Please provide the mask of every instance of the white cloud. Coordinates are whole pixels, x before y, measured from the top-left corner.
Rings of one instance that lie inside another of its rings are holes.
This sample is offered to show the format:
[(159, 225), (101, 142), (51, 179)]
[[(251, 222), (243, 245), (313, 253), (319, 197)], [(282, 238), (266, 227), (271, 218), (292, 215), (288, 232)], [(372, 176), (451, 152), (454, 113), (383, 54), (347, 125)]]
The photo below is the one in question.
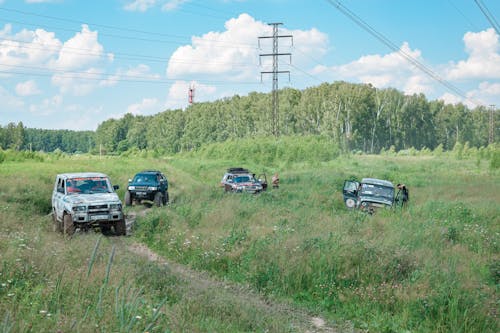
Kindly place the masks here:
[(144, 12), (155, 5), (157, 1), (155, 0), (136, 0), (124, 6), (125, 10), (132, 11), (137, 11)]
[(3, 108), (8, 109), (16, 109), (24, 107), (24, 102), (20, 99), (18, 97), (14, 96), (7, 91), (4, 87), (0, 86), (0, 98), (2, 105)]
[(134, 1), (127, 3), (124, 7), (125, 10), (130, 11), (135, 11), (144, 12), (151, 8), (161, 4), (161, 9), (164, 11), (172, 11), (178, 9), (182, 4), (191, 1), (189, 0), (134, 0)]
[(484, 106), (495, 105), (500, 105), (500, 82), (493, 83), (487, 82), (481, 82), (476, 89), (471, 90), (467, 94), (468, 99), (470, 100), (463, 102), (470, 107), (476, 107), (478, 103)]
[(81, 105), (75, 105), (70, 105), (64, 108), (65, 116), (57, 125), (61, 128), (73, 130), (95, 130), (101, 121), (98, 119), (102, 119), (104, 110), (102, 106), (89, 107), (85, 107)]
[[(369, 83), (378, 88), (395, 87), (403, 91), (407, 94), (422, 93), (428, 93), (433, 91), (433, 86), (429, 77), (411, 64), (398, 52), (394, 52), (384, 55), (375, 54), (363, 56), (357, 60), (347, 64), (330, 68), (323, 66), (318, 66), (312, 71), (317, 74), (331, 72), (334, 80), (352, 80), (365, 83)], [(412, 50), (406, 41), (401, 47), (400, 50), (412, 58), (422, 63), (424, 63), (419, 49)]]
[(447, 77), (452, 80), (457, 79), (500, 79), (500, 48), (499, 37), (495, 32), (493, 28), (476, 33), (472, 32), (467, 32), (464, 36), (465, 49), (469, 56), (466, 60), (462, 60), (455, 64), (451, 62)]
[(162, 6), (162, 10), (166, 11), (170, 11), (174, 10), (178, 8), (184, 3), (191, 1), (189, 0), (169, 0)]
[(445, 93), (440, 97), (436, 99), (444, 101), (447, 104), (457, 104), (463, 101), (464, 100), (460, 97), (450, 93)]
[(17, 84), (15, 90), (16, 88), (16, 93), (20, 96), (28, 96), (40, 94), (41, 92), (38, 88), (36, 82), (33, 80), (27, 80), (29, 81), (22, 82)]
[(101, 79), (103, 79), (101, 70), (94, 68), (90, 68), (84, 71), (72, 73), (57, 73), (52, 76), (52, 84), (59, 87), (61, 93), (66, 94), (71, 94), (77, 96), (83, 96), (88, 94), (92, 91), (98, 86)]
[(157, 99), (155, 98), (145, 98), (139, 103), (133, 104), (127, 107), (127, 113), (130, 113), (136, 115), (143, 115), (148, 113), (148, 111), (154, 111), (154, 114), (155, 113), (159, 112), (158, 108), (159, 104)]
[[(261, 50), (257, 48), (258, 36), (272, 36), (272, 27), (265, 23), (256, 20), (249, 15), (245, 13), (229, 20), (225, 24), (225, 30), (221, 32), (209, 32), (201, 36), (192, 36), (191, 44), (179, 47), (170, 57), (166, 71), (169, 78), (176, 78), (196, 75), (196, 80), (205, 75), (217, 75), (218, 80), (231, 81), (249, 81), (258, 82), (261, 69), (266, 71), (265, 67), (272, 57), (262, 57), (264, 67), (258, 67), (259, 54), (272, 52), (272, 45), (265, 42), (269, 39), (262, 39)], [(311, 62), (310, 56), (314, 54), (318, 56), (325, 52), (328, 41), (328, 36), (314, 28), (310, 30), (280, 30), (281, 35), (293, 35), (295, 44), (300, 45), (294, 63), (303, 64), (307, 61)], [(291, 41), (284, 38), (280, 47), (280, 52), (294, 52), (291, 48)], [(289, 59), (283, 57), (282, 61), (288, 63)]]
[(144, 64), (140, 64), (136, 67), (132, 68), (130, 68), (126, 71), (125, 71), (124, 75), (131, 78), (148, 79), (160, 79), (160, 75), (155, 73), (151, 73), (151, 70), (149, 66)]
[(138, 80), (153, 81), (158, 80), (162, 77), (156, 73), (151, 73), (151, 69), (148, 65), (142, 64), (137, 65), (139, 66), (129, 68), (125, 70), (123, 69), (116, 70), (116, 74), (108, 76), (99, 81), (99, 86), (104, 87), (108, 87), (116, 85), (120, 80)]
[(446, 103), (453, 104), (462, 103), (470, 108), (474, 108), (480, 105), (488, 107), (490, 105), (500, 105), (500, 83), (481, 82), (476, 88), (471, 90), (466, 93), (466, 98), (461, 97), (450, 93), (446, 93), (437, 99), (442, 100)]
[(58, 69), (74, 70), (83, 68), (101, 61), (104, 55), (104, 48), (98, 41), (98, 35), (97, 31), (91, 31), (87, 25), (83, 24), (81, 32), (76, 33), (75, 36), (66, 41), (63, 45), (59, 53), (57, 60), (54, 61), (54, 67)]
[(0, 36), (3, 40), (0, 40), (0, 63), (10, 69), (17, 68), (20, 66), (45, 66), (49, 60), (53, 58), (59, 51), (62, 45), (60, 41), (55, 38), (55, 34), (42, 29), (38, 29), (31, 31), (24, 29), (16, 34), (12, 34), (12, 28), (10, 24), (6, 24), (0, 32)]
[(34, 114), (45, 116), (53, 114), (55, 114), (60, 111), (63, 101), (63, 96), (59, 95), (52, 96), (54, 97), (44, 99), (40, 104), (31, 104), (29, 108), (29, 111)]

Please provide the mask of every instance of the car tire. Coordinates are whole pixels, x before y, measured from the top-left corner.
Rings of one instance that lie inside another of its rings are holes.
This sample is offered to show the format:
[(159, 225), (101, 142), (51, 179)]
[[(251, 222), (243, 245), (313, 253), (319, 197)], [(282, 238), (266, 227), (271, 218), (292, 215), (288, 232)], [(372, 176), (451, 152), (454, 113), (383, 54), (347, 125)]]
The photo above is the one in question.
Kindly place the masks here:
[(73, 222), (72, 217), (70, 214), (65, 214), (63, 220), (63, 233), (68, 236), (72, 236), (73, 235), (75, 231), (75, 227)]
[(126, 206), (131, 206), (132, 204), (132, 197), (130, 191), (126, 191), (124, 201)]
[(167, 205), (169, 201), (169, 196), (168, 192), (164, 192), (166, 193), (163, 196), (163, 205)]
[(154, 197), (154, 202), (157, 207), (160, 207), (162, 204), (163, 200), (163, 196), (161, 192), (157, 192)]
[(125, 219), (122, 219), (116, 222), (114, 227), (115, 229), (115, 234), (119, 236), (124, 235), (122, 236), (126, 235), (126, 224)]
[(104, 225), (106, 226), (101, 226), (100, 229), (102, 234), (105, 235), (109, 235), (110, 233), (111, 228), (110, 227), (109, 225)]
[(356, 203), (354, 199), (350, 198), (349, 198), (345, 200), (346, 207), (350, 209), (355, 208)]
[(62, 232), (63, 230), (62, 224), (57, 219), (57, 217), (55, 209), (54, 208), (52, 212), (53, 224), (53, 231), (56, 232)]

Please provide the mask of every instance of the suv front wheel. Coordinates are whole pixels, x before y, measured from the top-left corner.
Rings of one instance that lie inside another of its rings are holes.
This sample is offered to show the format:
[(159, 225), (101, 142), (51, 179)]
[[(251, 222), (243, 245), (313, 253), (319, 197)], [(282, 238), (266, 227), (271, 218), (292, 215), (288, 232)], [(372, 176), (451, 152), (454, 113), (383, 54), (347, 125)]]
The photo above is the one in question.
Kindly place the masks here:
[(73, 222), (72, 217), (70, 214), (65, 214), (63, 220), (63, 228), (64, 234), (69, 236), (73, 235), (75, 231), (75, 227)]
[(161, 192), (157, 192), (154, 197), (154, 202), (157, 207), (160, 207), (162, 204), (164, 200), (164, 197)]
[(126, 235), (126, 224), (125, 219), (120, 219), (122, 220), (117, 221), (115, 225), (115, 231), (116, 235), (120, 236), (121, 235)]

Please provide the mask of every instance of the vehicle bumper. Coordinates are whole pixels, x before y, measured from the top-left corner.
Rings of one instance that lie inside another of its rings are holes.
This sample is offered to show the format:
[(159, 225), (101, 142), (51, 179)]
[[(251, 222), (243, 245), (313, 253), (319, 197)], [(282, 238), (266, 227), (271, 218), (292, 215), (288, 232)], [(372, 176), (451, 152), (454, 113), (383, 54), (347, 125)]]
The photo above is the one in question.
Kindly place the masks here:
[(83, 214), (75, 213), (72, 214), (73, 222), (77, 224), (89, 224), (94, 225), (108, 224), (106, 223), (112, 224), (117, 221), (123, 220), (124, 216), (122, 211), (110, 211), (112, 212), (105, 213), (99, 212), (101, 213), (90, 213), (92, 214), (87, 213)]

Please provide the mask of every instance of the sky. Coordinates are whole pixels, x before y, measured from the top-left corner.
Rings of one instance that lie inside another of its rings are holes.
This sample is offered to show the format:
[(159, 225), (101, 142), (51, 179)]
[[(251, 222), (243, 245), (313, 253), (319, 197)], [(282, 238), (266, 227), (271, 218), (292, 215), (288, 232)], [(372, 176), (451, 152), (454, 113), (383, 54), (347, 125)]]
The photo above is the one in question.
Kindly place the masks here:
[[(273, 33), (272, 23), (277, 23), (278, 60), (278, 88), (303, 89), (337, 81), (372, 84), (376, 88), (395, 88), (407, 94), (424, 93), (429, 100), (439, 99), (452, 104), (463, 103), (472, 108), (478, 105), (500, 108), (500, 38), (497, 31), (500, 20), (500, 1), (496, 0), (287, 0), (0, 0), (0, 126), (21, 122), (29, 128), (84, 130), (96, 130), (99, 124), (111, 118), (119, 119), (128, 113), (135, 115), (153, 115), (166, 110), (189, 108), (189, 88), (194, 89), (194, 103), (210, 101), (257, 92), (272, 92), (272, 75), (265, 73), (273, 70), (272, 63), (273, 43)], [(489, 18), (480, 10), (480, 3), (489, 13)]]

